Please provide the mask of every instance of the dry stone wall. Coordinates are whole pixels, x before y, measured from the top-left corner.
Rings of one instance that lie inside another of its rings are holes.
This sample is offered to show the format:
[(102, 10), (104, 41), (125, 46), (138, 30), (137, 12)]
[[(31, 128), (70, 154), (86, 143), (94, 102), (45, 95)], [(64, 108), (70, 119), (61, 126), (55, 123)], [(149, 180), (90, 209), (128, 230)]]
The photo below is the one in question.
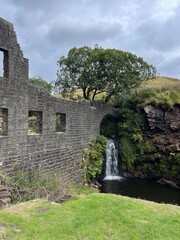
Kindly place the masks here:
[[(108, 114), (114, 114), (114, 110), (105, 104), (86, 101), (78, 102), (60, 99), (54, 97), (47, 94), (42, 90), (28, 84), (28, 60), (24, 57), (17, 40), (13, 25), (0, 17), (0, 49), (3, 53), (4, 59), (3, 63), (4, 69), (3, 76), (0, 77), (0, 131), (4, 133), (0, 135), (0, 162), (1, 170), (6, 174), (13, 174), (19, 171), (36, 171), (39, 167), (43, 171), (52, 171), (59, 170), (64, 180), (69, 180), (80, 181), (82, 172), (80, 167), (83, 158), (82, 151), (99, 133), (100, 123), (103, 117)], [(34, 134), (28, 132), (28, 118), (29, 112), (40, 112), (42, 117), (41, 122), (41, 132)], [(56, 132), (56, 114), (63, 114), (66, 119), (65, 131), (61, 132)]]

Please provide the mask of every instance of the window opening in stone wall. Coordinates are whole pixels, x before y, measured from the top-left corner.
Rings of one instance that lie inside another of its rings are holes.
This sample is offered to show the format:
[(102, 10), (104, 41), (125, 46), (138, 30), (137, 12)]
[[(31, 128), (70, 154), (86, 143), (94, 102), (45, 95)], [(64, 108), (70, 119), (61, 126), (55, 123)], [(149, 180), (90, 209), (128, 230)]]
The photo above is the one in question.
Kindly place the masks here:
[(8, 109), (2, 108), (0, 108), (0, 136), (3, 136), (8, 134)]
[(28, 133), (31, 134), (41, 134), (42, 132), (42, 112), (40, 111), (29, 111), (28, 118)]
[(56, 124), (55, 128), (56, 132), (65, 132), (66, 130), (66, 114), (60, 113), (56, 113), (56, 117), (55, 121), (56, 119)]
[(3, 77), (8, 77), (9, 75), (9, 58), (8, 51), (0, 48), (0, 76)]

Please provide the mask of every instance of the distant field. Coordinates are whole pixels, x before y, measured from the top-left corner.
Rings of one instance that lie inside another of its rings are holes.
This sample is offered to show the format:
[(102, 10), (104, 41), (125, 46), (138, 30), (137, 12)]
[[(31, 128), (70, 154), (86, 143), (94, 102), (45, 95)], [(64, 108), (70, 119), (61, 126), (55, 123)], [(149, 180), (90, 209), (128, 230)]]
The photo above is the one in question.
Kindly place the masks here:
[(176, 88), (176, 87), (180, 88), (180, 79), (176, 79), (167, 77), (157, 77), (156, 79), (148, 81), (141, 87), (144, 88), (160, 88), (158, 89), (165, 88)]

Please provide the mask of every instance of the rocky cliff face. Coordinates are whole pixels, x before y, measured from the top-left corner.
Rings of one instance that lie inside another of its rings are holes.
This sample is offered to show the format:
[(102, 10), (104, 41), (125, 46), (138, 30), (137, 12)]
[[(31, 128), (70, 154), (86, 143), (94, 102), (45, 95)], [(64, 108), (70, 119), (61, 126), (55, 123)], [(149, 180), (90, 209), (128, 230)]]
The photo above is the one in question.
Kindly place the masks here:
[(149, 128), (147, 132), (147, 135), (152, 138), (153, 138), (154, 142), (156, 145), (156, 149), (162, 152), (166, 152), (166, 151), (174, 153), (175, 152), (180, 152), (180, 105), (177, 105), (170, 109), (167, 109), (165, 106), (159, 107), (152, 105), (147, 105), (144, 109), (147, 116), (148, 124)]
[[(176, 105), (170, 109), (165, 106), (156, 106), (151, 104), (143, 108), (145, 112), (147, 117), (148, 127), (145, 133), (147, 139), (148, 139), (152, 142), (152, 146), (148, 153), (146, 151), (147, 158), (146, 158), (150, 167), (150, 175), (157, 177), (162, 177), (173, 180), (180, 185), (180, 170), (179, 172), (180, 166), (180, 105)], [(144, 163), (147, 164), (147, 162)]]

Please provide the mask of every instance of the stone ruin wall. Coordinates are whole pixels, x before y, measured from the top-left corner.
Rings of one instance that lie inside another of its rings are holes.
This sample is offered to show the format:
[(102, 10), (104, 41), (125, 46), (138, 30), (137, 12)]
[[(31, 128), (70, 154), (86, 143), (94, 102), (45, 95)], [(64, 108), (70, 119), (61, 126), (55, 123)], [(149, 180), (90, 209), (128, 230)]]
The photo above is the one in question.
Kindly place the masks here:
[[(15, 31), (12, 24), (0, 18), (0, 50), (3, 54), (4, 60), (3, 64), (4, 68), (3, 76), (0, 77), (0, 170), (5, 174), (13, 174), (20, 171), (35, 170), (40, 168), (44, 171), (52, 171), (59, 170), (64, 181), (68, 180), (75, 181), (81, 181), (82, 177), (82, 171), (80, 166), (82, 162), (83, 156), (82, 150), (89, 144), (91, 140), (96, 138), (100, 130), (100, 123), (103, 117), (108, 114), (113, 114), (114, 110), (106, 105), (99, 103), (92, 103), (88, 101), (82, 101), (82, 102), (59, 99), (47, 94), (42, 90), (28, 84), (28, 60), (24, 57), (17, 40)], [(41, 132), (36, 134), (32, 134), (28, 132), (28, 116), (30, 111), (41, 112)], [(55, 132), (55, 117), (57, 113), (64, 114), (66, 127), (62, 132)]]

